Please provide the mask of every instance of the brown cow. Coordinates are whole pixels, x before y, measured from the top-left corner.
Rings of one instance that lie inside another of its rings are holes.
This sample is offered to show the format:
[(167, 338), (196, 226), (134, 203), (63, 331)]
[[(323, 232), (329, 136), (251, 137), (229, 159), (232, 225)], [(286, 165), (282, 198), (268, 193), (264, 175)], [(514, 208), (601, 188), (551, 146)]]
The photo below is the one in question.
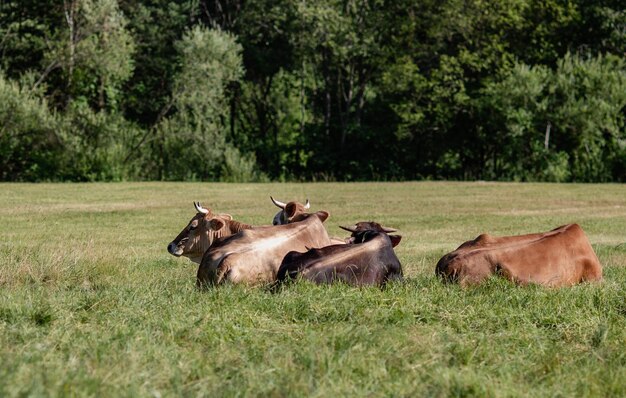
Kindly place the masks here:
[[(270, 198), (274, 204), (283, 210), (278, 212), (275, 216), (273, 220), (273, 225), (283, 225), (292, 222), (296, 219), (303, 214), (307, 214), (306, 212), (310, 207), (310, 203), (308, 199), (304, 205), (298, 202), (293, 201), (286, 203), (281, 202), (277, 200), (276, 201), (271, 195)], [(342, 239), (334, 237), (330, 237), (331, 243), (334, 244), (341, 244), (348, 243), (347, 240)]]
[(194, 202), (197, 213), (189, 222), (187, 225), (167, 247), (169, 253), (177, 257), (183, 256), (188, 258), (193, 262), (200, 264), (203, 255), (216, 239), (229, 236), (242, 230), (251, 228), (253, 226), (232, 220), (232, 216), (225, 214), (215, 214), (209, 209), (204, 208), (198, 203)]
[(220, 284), (225, 282), (240, 283), (251, 285), (267, 283), (274, 281), (278, 269), (285, 254), (292, 250), (303, 251), (312, 248), (328, 246), (330, 242), (328, 235), (322, 223), (328, 218), (329, 214), (323, 211), (311, 214), (302, 214), (291, 224), (262, 227), (243, 231), (215, 243), (205, 254), (199, 267), (197, 277), (197, 286), (202, 286)]
[(293, 201), (286, 203), (276, 200), (271, 196), (269, 197), (275, 205), (281, 209), (275, 216), (273, 220), (273, 225), (282, 225), (290, 223), (296, 217), (301, 214), (306, 214), (306, 212), (310, 207), (310, 203), (308, 199), (306, 199), (306, 203), (303, 206), (301, 203)]
[(379, 224), (374, 222), (360, 222), (351, 227), (340, 227), (353, 233), (347, 244), (338, 244), (316, 249), (310, 249), (305, 253), (291, 252), (286, 255), (277, 274), (277, 279), (279, 283), (299, 277), (320, 284), (334, 283), (340, 281), (354, 286), (374, 285), (383, 286), (391, 279), (402, 279), (402, 268), (393, 248), (399, 244), (401, 237), (397, 235), (387, 235), (397, 230), (383, 227)]
[(596, 255), (581, 227), (576, 224), (569, 224), (557, 228), (549, 232), (507, 237), (496, 237), (484, 234), (471, 241), (465, 242), (454, 251), (443, 256), (436, 265), (436, 274), (447, 281), (458, 282), (463, 286), (480, 283), (492, 274), (497, 274), (522, 285), (530, 283), (553, 287), (569, 286), (586, 281), (597, 281), (602, 279), (602, 268)]

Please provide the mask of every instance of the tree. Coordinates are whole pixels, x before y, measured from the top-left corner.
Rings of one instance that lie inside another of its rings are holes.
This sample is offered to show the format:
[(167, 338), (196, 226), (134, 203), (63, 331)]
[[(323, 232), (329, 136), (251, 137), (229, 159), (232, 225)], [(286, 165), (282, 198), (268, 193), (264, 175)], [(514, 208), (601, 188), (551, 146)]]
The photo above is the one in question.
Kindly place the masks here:
[[(50, 48), (45, 57), (52, 65), (59, 65), (63, 72), (62, 78), (65, 83), (65, 89), (63, 94), (65, 105), (71, 105), (72, 100), (86, 101), (96, 110), (114, 110), (117, 106), (119, 92), (123, 84), (132, 75), (133, 65), (134, 42), (126, 28), (127, 22), (119, 8), (117, 0), (63, 0), (63, 11), (66, 24), (56, 32)], [(40, 81), (46, 77), (44, 73)]]
[(558, 61), (556, 71), (541, 66), (531, 67), (524, 64), (518, 64), (500, 80), (489, 83), (484, 90), (480, 103), (482, 119), (489, 153), (490, 178), (501, 179), (563, 181), (607, 181), (613, 178), (624, 179), (624, 175), (614, 174), (623, 164), (626, 135), (624, 128), (624, 111), (626, 107), (626, 72), (624, 60), (613, 56), (583, 57), (567, 53), (564, 58)]
[[(622, 57), (610, 56), (584, 57), (568, 54), (558, 62), (551, 89), (551, 111), (548, 116), (554, 126), (554, 132), (558, 140), (561, 134), (560, 143), (572, 155), (571, 164), (573, 181), (608, 181), (612, 180), (613, 162), (624, 161), (624, 144), (626, 140), (625, 122), (626, 100), (626, 64)], [(622, 181), (626, 176), (615, 175)]]
[(254, 158), (242, 156), (227, 140), (229, 103), (227, 90), (229, 86), (240, 79), (243, 73), (241, 62), (241, 46), (236, 42), (235, 37), (218, 29), (208, 29), (197, 25), (188, 31), (177, 45), (181, 64), (180, 72), (175, 76), (171, 98), (171, 115), (163, 119), (156, 129), (151, 143), (153, 148), (162, 145), (162, 158), (158, 159), (162, 170), (161, 179), (217, 179), (221, 177), (235, 179), (247, 174), (251, 179), (254, 172)]

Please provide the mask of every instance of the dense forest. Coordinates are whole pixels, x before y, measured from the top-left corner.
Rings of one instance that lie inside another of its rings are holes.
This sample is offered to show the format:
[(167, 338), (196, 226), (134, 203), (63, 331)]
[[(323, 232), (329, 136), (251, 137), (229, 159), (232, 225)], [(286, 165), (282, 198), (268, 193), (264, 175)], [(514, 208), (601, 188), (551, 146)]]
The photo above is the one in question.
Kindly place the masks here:
[(217, 181), (471, 179), (530, 181), (626, 181), (626, 15), (623, 0), (392, 0), (0, 0), (0, 181), (201, 180)]

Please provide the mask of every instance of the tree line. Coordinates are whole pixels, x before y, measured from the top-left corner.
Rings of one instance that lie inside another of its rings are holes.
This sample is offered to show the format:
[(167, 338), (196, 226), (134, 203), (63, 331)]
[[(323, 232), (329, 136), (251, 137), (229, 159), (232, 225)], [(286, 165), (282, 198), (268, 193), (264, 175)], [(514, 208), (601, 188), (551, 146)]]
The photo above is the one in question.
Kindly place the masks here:
[(0, 181), (210, 180), (214, 181), (472, 179), (531, 181), (626, 181), (626, 13), (620, 0), (393, 0), (54, 0), (0, 0)]

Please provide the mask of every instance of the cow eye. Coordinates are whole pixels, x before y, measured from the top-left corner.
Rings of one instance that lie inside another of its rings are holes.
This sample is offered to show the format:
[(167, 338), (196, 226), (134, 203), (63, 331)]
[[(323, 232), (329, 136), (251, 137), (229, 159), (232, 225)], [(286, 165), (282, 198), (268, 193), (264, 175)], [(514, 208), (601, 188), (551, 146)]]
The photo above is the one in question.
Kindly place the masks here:
[(198, 224), (198, 223), (199, 222), (196, 221), (192, 222), (189, 226), (189, 230), (193, 230), (197, 228)]

